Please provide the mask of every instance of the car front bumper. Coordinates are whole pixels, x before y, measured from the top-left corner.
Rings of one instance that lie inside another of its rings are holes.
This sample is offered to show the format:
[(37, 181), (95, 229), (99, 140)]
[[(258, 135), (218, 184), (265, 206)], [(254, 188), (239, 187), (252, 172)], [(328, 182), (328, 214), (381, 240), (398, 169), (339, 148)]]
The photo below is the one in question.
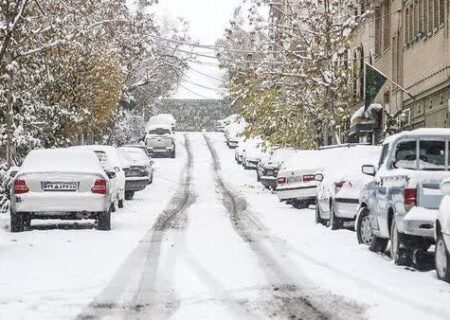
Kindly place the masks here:
[(238, 145), (238, 141), (234, 141), (228, 140), (227, 143), (228, 147), (234, 149), (235, 147), (236, 149)]
[(53, 215), (65, 215), (78, 212), (103, 212), (108, 210), (110, 206), (110, 199), (109, 195), (103, 195), (91, 193), (65, 192), (27, 192), (29, 193), (18, 195), (13, 195), (14, 199), (11, 203), (11, 207), (14, 212), (30, 212), (39, 215), (44, 215), (47, 213)]

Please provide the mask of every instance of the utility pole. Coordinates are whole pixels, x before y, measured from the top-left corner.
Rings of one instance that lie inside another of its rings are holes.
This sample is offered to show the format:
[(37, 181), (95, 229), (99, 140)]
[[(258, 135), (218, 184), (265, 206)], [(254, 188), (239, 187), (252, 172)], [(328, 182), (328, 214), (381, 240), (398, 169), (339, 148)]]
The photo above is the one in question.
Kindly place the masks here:
[(7, 80), (5, 82), (5, 97), (6, 111), (5, 115), (6, 125), (6, 160), (9, 166), (13, 165), (15, 153), (15, 149), (13, 141), (14, 129), (14, 98), (13, 87), (14, 69), (16, 68), (11, 68), (10, 65), (13, 61), (11, 54), (4, 55), (5, 56)]

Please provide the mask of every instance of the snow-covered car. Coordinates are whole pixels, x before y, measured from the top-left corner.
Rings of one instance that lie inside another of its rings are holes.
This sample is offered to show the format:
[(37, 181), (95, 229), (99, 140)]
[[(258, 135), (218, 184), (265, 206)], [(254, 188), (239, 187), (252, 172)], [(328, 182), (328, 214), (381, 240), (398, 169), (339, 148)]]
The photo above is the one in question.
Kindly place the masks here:
[(11, 196), (11, 232), (20, 232), (30, 225), (32, 219), (65, 219), (69, 220), (80, 219), (95, 219), (97, 223), (97, 228), (101, 230), (111, 230), (111, 212), (113, 205), (110, 182), (115, 176), (116, 172), (105, 172), (94, 152), (90, 151), (63, 149), (53, 149), (51, 150), (39, 150), (31, 151), (26, 157), (14, 180)]
[(148, 151), (145, 145), (145, 142), (143, 141), (136, 143), (127, 143), (122, 145), (121, 147), (134, 148), (136, 148), (142, 150), (147, 156), (151, 161), (151, 155)]
[(440, 188), (444, 196), (441, 202), (438, 215), (435, 224), (435, 239), (436, 243), (435, 256), (435, 266), (438, 279), (450, 282), (450, 250), (449, 252), (450, 244), (450, 179), (446, 179), (442, 181)]
[(327, 166), (327, 161), (331, 158), (329, 154), (331, 150), (300, 151), (296, 153), (295, 157), (287, 160), (283, 163), (278, 173), (277, 180), (276, 192), (280, 201), (290, 204), (297, 208), (306, 208), (315, 203), (317, 186), (320, 184), (316, 179), (316, 174), (324, 171)]
[(141, 150), (136, 148), (126, 147), (119, 147), (118, 150), (123, 162), (123, 170), (125, 174), (125, 200), (131, 200), (134, 196), (135, 192), (143, 190), (150, 184), (153, 182), (153, 161), (149, 160), (145, 152)]
[[(384, 252), (391, 240), (391, 257), (397, 265), (409, 266), (415, 263), (417, 255), (428, 250), (435, 241), (435, 224), (443, 195), (440, 189), (440, 185), (443, 180), (450, 177), (450, 173), (448, 169), (450, 129), (419, 129), (408, 132), (404, 132), (387, 138), (382, 145), (382, 152), (378, 167), (369, 164), (362, 167), (364, 173), (374, 177), (373, 181), (366, 184), (362, 190), (360, 198), (360, 210), (358, 219), (368, 218), (370, 225), (370, 250), (376, 252)], [(361, 228), (357, 228), (358, 241), (365, 230)]]
[(339, 150), (334, 159), (322, 174), (323, 179), (317, 189), (316, 210), (316, 223), (325, 224), (328, 220), (332, 230), (341, 229), (345, 221), (355, 221), (359, 205), (359, 198), (362, 187), (373, 178), (362, 173), (360, 169), (363, 164), (377, 164), (381, 153), (381, 147), (364, 145), (343, 145)]
[(98, 158), (105, 172), (115, 172), (115, 177), (111, 179), (111, 186), (110, 186), (112, 194), (114, 206), (113, 207), (113, 211), (115, 211), (116, 205), (120, 208), (123, 208), (125, 199), (125, 174), (123, 170), (123, 163), (116, 147), (103, 145), (85, 145), (79, 146), (70, 147), (70, 149), (77, 150), (85, 150), (94, 151)]
[(220, 120), (216, 121), (216, 131), (219, 132), (224, 132), (225, 128), (226, 125), (225, 120)]
[(240, 119), (236, 122), (233, 122), (226, 126), (224, 132), (226, 140), (228, 147), (233, 149), (237, 147), (241, 138), (241, 136), (245, 129), (247, 125), (246, 121), (244, 119)]
[(256, 170), (258, 164), (264, 156), (265, 154), (262, 149), (261, 146), (261, 140), (259, 139), (250, 139), (246, 141), (245, 142), (242, 152), (242, 166), (246, 169), (251, 169)]
[(166, 125), (170, 126), (172, 131), (174, 131), (176, 127), (176, 120), (172, 114), (158, 114), (158, 115), (151, 117), (148, 122), (146, 126), (146, 132), (148, 132), (152, 126), (157, 125)]
[(175, 158), (176, 154), (175, 138), (171, 126), (166, 124), (157, 124), (148, 127), (145, 139), (145, 144), (147, 149), (150, 154), (155, 155), (167, 155), (172, 158)]
[(245, 146), (245, 141), (242, 139), (238, 139), (237, 147), (235, 149), (235, 159), (238, 164), (240, 164), (242, 163), (243, 153)]
[(262, 185), (269, 189), (274, 190), (276, 189), (276, 181), (279, 170), (283, 163), (294, 157), (298, 150), (281, 148), (272, 151), (264, 156), (262, 158), (257, 167), (257, 181), (260, 181)]

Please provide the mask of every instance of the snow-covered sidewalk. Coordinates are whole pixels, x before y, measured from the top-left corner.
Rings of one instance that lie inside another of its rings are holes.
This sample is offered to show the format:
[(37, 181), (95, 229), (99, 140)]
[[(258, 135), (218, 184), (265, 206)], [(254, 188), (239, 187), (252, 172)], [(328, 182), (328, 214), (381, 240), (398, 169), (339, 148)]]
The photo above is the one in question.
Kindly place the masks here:
[(277, 197), (257, 183), (255, 171), (246, 171), (234, 161), (234, 152), (226, 147), (222, 134), (209, 134), (220, 157), (222, 166), (222, 175), (229, 186), (237, 193), (245, 197), (249, 205), (249, 211), (258, 217), (270, 231), (272, 235), (284, 242), (288, 251), (298, 266), (298, 272), (307, 274), (308, 278), (322, 288), (346, 297), (358, 303), (367, 306), (367, 314), (370, 319), (450, 319), (450, 285), (436, 279), (435, 271), (424, 272), (412, 271), (395, 265), (387, 256), (371, 253), (366, 247), (358, 245), (355, 233), (348, 230), (332, 231), (322, 226), (314, 225), (314, 213), (313, 209), (298, 210), (279, 202)]

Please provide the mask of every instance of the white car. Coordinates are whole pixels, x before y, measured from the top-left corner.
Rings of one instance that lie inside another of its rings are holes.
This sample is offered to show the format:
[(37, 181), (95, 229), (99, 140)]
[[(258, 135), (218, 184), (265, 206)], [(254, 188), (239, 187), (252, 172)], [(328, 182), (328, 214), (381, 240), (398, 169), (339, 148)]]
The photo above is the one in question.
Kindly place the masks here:
[(245, 142), (242, 152), (242, 164), (245, 169), (251, 169), (256, 170), (259, 163), (264, 156), (265, 153), (262, 151), (261, 146), (262, 141), (259, 139), (250, 139), (246, 141)]
[(135, 192), (143, 190), (150, 184), (153, 182), (153, 161), (149, 159), (145, 152), (140, 149), (136, 148), (128, 147), (121, 147), (117, 149), (123, 161), (124, 165), (123, 169), (125, 173), (125, 177), (126, 181), (125, 186), (125, 200), (131, 200), (134, 196)]
[(172, 158), (175, 158), (176, 154), (175, 138), (172, 129), (170, 125), (164, 124), (156, 124), (148, 127), (146, 132), (145, 143), (147, 149), (150, 154), (155, 155), (168, 155)]
[(381, 153), (381, 147), (377, 146), (361, 145), (345, 145), (336, 149), (338, 152), (328, 168), (322, 173), (323, 179), (318, 187), (316, 203), (316, 223), (326, 224), (328, 220), (332, 231), (343, 227), (344, 221), (354, 221), (357, 215), (359, 204), (359, 198), (362, 187), (373, 178), (363, 174), (360, 169), (362, 165), (369, 163), (375, 165), (378, 163)]
[(282, 148), (271, 151), (267, 155), (266, 153), (257, 166), (257, 180), (261, 182), (265, 187), (272, 190), (276, 190), (276, 181), (279, 169), (280, 169), (284, 162), (295, 157), (296, 153), (300, 151), (295, 149), (289, 149)]
[(435, 224), (435, 238), (436, 242), (435, 257), (435, 266), (438, 278), (443, 281), (450, 282), (450, 250), (449, 252), (450, 244), (450, 178), (449, 178), (442, 181), (440, 189), (444, 195), (441, 203)]
[(98, 158), (98, 159), (106, 172), (115, 172), (115, 176), (111, 182), (111, 190), (114, 204), (113, 211), (115, 211), (116, 204), (119, 208), (123, 208), (125, 199), (125, 174), (123, 170), (123, 163), (118, 152), (117, 148), (112, 146), (98, 145), (86, 145), (82, 146), (78, 146), (70, 147), (70, 149), (77, 150), (85, 150), (94, 151)]
[(239, 119), (237, 122), (233, 122), (226, 126), (224, 132), (226, 140), (228, 147), (233, 149), (237, 147), (241, 136), (247, 126), (247, 122), (243, 119)]
[(319, 183), (316, 179), (316, 174), (324, 171), (327, 167), (327, 162), (332, 160), (331, 150), (317, 150), (313, 151), (300, 151), (296, 153), (295, 157), (285, 161), (278, 172), (277, 181), (276, 192), (280, 201), (282, 201), (292, 205), (297, 208), (307, 208), (310, 204), (315, 204), (317, 188)]
[(113, 204), (110, 179), (114, 178), (115, 172), (105, 172), (94, 152), (90, 151), (63, 149), (53, 149), (51, 150), (38, 150), (32, 151), (28, 154), (14, 180), (11, 196), (11, 232), (20, 232), (30, 225), (32, 219), (95, 219), (97, 223), (97, 228), (101, 230), (111, 230), (111, 212)]

